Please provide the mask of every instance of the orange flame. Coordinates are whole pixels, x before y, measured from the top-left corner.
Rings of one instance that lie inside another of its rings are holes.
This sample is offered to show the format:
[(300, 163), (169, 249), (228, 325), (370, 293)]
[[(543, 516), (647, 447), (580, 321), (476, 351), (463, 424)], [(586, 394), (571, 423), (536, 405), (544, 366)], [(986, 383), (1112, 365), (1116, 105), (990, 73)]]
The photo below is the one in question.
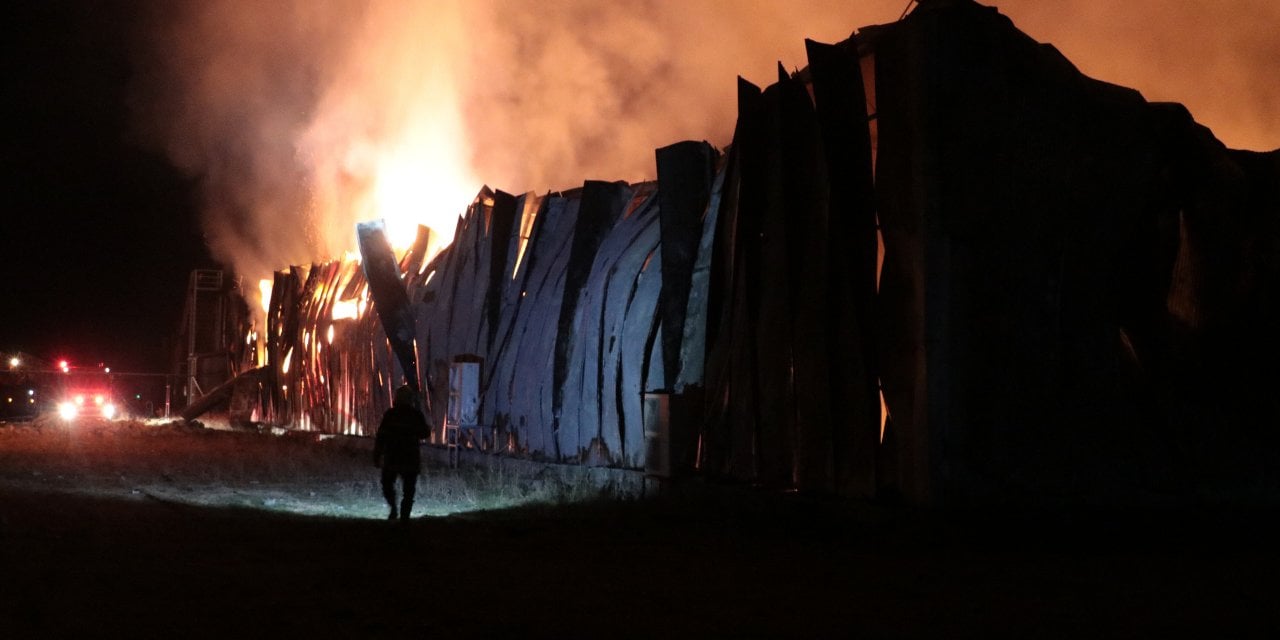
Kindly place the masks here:
[(273, 281), (269, 279), (260, 279), (258, 284), (261, 307), (264, 313), (268, 313), (270, 310), (270, 303), (273, 286)]
[(332, 320), (356, 319), (360, 316), (364, 306), (364, 300), (353, 299), (337, 301), (333, 305)]

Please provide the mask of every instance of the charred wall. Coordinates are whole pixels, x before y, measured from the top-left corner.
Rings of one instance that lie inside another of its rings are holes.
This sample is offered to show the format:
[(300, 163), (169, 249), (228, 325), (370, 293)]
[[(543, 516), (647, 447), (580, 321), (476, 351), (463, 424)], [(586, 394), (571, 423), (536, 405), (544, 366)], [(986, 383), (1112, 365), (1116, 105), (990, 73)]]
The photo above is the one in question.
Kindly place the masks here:
[[(876, 190), (886, 249), (880, 324), (903, 338), (884, 340), (884, 347), (924, 353), (907, 371), (895, 371), (894, 354), (885, 352), (885, 388), (902, 466), (901, 484), (916, 495), (944, 500), (986, 500), (1026, 494), (1123, 499), (1274, 487), (1276, 404), (1263, 389), (1274, 386), (1276, 298), (1276, 155), (1228, 151), (1178, 105), (1148, 104), (1137, 92), (1084, 77), (1052, 47), (1033, 42), (993, 9), (966, 2), (928, 4), (900, 23), (866, 32), (874, 52), (879, 136)], [(910, 300), (895, 311), (892, 299)]]

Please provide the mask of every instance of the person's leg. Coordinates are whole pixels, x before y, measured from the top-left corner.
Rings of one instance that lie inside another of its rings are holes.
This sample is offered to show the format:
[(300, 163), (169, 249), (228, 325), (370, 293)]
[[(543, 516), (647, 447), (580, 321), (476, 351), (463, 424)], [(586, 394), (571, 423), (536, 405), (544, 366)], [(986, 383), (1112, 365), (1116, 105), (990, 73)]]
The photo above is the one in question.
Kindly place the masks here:
[(381, 474), (381, 486), (383, 495), (389, 507), (389, 512), (388, 519), (395, 519), (399, 516), (397, 512), (395, 482), (397, 475), (396, 470), (388, 465), (384, 465)]
[(402, 521), (407, 521), (410, 517), (416, 494), (416, 484), (419, 473), (415, 470), (403, 471), (401, 477), (403, 488), (403, 499), (400, 506), (400, 517)]

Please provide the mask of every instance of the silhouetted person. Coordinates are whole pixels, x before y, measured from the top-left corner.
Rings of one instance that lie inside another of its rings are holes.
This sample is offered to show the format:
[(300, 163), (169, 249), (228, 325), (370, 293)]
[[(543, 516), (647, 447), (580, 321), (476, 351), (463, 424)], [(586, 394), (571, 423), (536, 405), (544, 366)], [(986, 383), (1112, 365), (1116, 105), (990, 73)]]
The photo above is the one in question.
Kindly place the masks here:
[[(376, 435), (374, 453), (374, 464), (381, 468), (381, 483), (383, 494), (389, 506), (389, 521), (399, 518), (402, 523), (409, 520), (414, 500), (417, 480), (421, 467), (419, 447), (419, 440), (429, 437), (429, 427), (421, 411), (417, 408), (414, 391), (406, 385), (396, 390), (392, 407), (384, 414)], [(395, 482), (398, 476), (401, 480), (403, 497), (397, 510)]]

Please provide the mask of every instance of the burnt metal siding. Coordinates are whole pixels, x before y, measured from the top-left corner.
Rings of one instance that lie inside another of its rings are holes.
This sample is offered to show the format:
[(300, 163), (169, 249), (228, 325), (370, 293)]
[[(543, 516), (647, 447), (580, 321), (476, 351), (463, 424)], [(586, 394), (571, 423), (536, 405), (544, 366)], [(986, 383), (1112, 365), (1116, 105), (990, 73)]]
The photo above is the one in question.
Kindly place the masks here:
[(863, 89), (867, 83), (859, 57), (859, 39), (853, 37), (837, 46), (806, 41), (816, 117), (820, 128), (821, 150), (830, 187), (826, 231), (827, 271), (825, 287), (827, 322), (825, 340), (830, 356), (828, 373), (830, 379), (832, 439), (835, 486), (844, 493), (873, 495), (876, 484), (875, 461), (879, 445), (881, 413), (876, 363), (877, 225), (873, 177), (870, 102)]
[(716, 175), (717, 151), (705, 142), (686, 141), (660, 149), (655, 152), (658, 178), (661, 222), (662, 268), (663, 284), (659, 302), (663, 328), (662, 359), (664, 374), (663, 389), (677, 388), (693, 272), (697, 260), (702, 231), (702, 219), (707, 210)]
[[(1031, 40), (993, 9), (968, 2), (922, 7), (904, 21), (879, 30), (874, 39), (879, 133), (877, 188), (887, 253), (880, 297), (881, 357), (901, 490), (916, 502), (961, 503), (1042, 496), (1129, 501), (1156, 494), (1183, 498), (1191, 487), (1215, 486), (1221, 492), (1276, 491), (1276, 481), (1241, 469), (1273, 467), (1278, 455), (1276, 425), (1275, 374), (1278, 260), (1249, 248), (1277, 245), (1277, 167), (1272, 153), (1252, 176), (1248, 156), (1226, 149), (1180, 107), (1147, 103), (1138, 92), (1085, 77), (1054, 49)], [(1181, 313), (1199, 305), (1224, 323), (1210, 330)], [(1199, 282), (1198, 305), (1182, 285)]]
[[(425, 361), (434, 422), (442, 423), (448, 364), (458, 356), (478, 356), (483, 363), (481, 421), (496, 431), (494, 440), (482, 444), (493, 451), (551, 461), (643, 468), (645, 447), (641, 413), (642, 390), (663, 386), (664, 380), (649, 380), (653, 353), (659, 338), (657, 305), (662, 283), (658, 200), (654, 184), (588, 183), (580, 190), (538, 198), (530, 194), (516, 198), (486, 191), (459, 221), (454, 242), (407, 284), (418, 322), (418, 354)], [(534, 218), (528, 245), (517, 269), (514, 260), (527, 216)], [(558, 361), (563, 378), (556, 375)]]
[[(601, 270), (601, 265), (596, 259), (602, 243), (609, 234), (617, 228), (616, 224), (631, 199), (632, 189), (624, 183), (610, 183), (588, 180), (581, 191), (579, 209), (565, 273), (558, 316), (551, 386), (552, 390), (552, 430), (555, 437), (555, 460), (575, 460), (579, 458), (578, 435), (581, 426), (576, 418), (560, 423), (563, 412), (566, 383), (570, 374), (569, 360), (571, 351), (590, 322), (588, 317), (590, 306), (581, 306), (587, 284), (594, 272)], [(581, 379), (581, 370), (573, 372)]]
[[(521, 212), (520, 225), (513, 225), (512, 235), (509, 240), (508, 263), (504, 266), (497, 327), (490, 352), (490, 360), (482, 368), (482, 387), (485, 396), (481, 408), (481, 422), (503, 430), (515, 441), (509, 408), (512, 389), (511, 383), (516, 359), (505, 354), (509, 351), (514, 352), (519, 348), (519, 340), (515, 331), (519, 311), (527, 295), (524, 287), (530, 268), (529, 252), (516, 264), (522, 242), (521, 230), (526, 228), (531, 235), (537, 220), (545, 210), (549, 200), (528, 194), (517, 197), (516, 210)], [(515, 449), (512, 441), (509, 448)]]
[(726, 175), (724, 159), (721, 155), (717, 160), (717, 168), (704, 212), (700, 216), (696, 257), (691, 269), (684, 323), (679, 355), (679, 369), (672, 390), (681, 394), (687, 389), (702, 389), (706, 364), (709, 309), (709, 297), (713, 249), (716, 238), (717, 223), (723, 194)]
[(402, 381), (415, 390), (419, 390), (417, 357), (414, 345), (416, 331), (415, 318), (410, 309), (401, 264), (396, 261), (392, 247), (388, 243), (381, 221), (374, 223), (363, 223), (356, 225), (363, 267), (370, 290), (370, 295), (390, 344), (400, 366), (400, 372), (393, 384), (398, 387)]
[(527, 277), (521, 288), (522, 302), (514, 320), (513, 333), (514, 348), (503, 355), (512, 359), (509, 379), (494, 382), (507, 385), (508, 403), (495, 409), (507, 413), (518, 451), (539, 459), (556, 460), (552, 384), (557, 330), (573, 231), (578, 213), (579, 200), (549, 195), (546, 207), (539, 215), (530, 243)]
[[(608, 251), (598, 263), (599, 284), (595, 289), (602, 294), (599, 307), (583, 318), (600, 326), (597, 365), (598, 388), (589, 400), (598, 402), (597, 431), (583, 435), (583, 447), (592, 444), (634, 468), (642, 468), (644, 463), (643, 430), (640, 414), (646, 362), (657, 320), (656, 307), (661, 280), (659, 247), (660, 241), (658, 198), (651, 191), (633, 212), (618, 225), (606, 246)], [(663, 381), (658, 381), (652, 386), (660, 387)]]
[(752, 239), (760, 234), (758, 221), (748, 214), (753, 209), (741, 207), (743, 182), (758, 175), (758, 171), (746, 161), (740, 149), (754, 133), (753, 121), (760, 98), (759, 88), (739, 78), (738, 87), (738, 120), (734, 134), (734, 143), (727, 160), (723, 197), (717, 218), (711, 270), (708, 286), (708, 309), (706, 343), (706, 400), (702, 458), (698, 463), (706, 473), (746, 479), (754, 478), (756, 473), (756, 430), (758, 418), (753, 399), (757, 396), (756, 353), (752, 346), (758, 312), (758, 260)]
[(484, 299), (484, 310), (478, 342), (486, 347), (486, 353), (493, 349), (500, 323), (502, 308), (506, 295), (514, 253), (518, 250), (520, 201), (513, 195), (498, 190), (494, 195), (494, 203), (491, 208), (489, 228), (485, 245), (488, 251), (488, 282)]
[[(256, 401), (261, 421), (328, 434), (371, 435), (381, 414), (390, 405), (393, 366), (386, 337), (376, 314), (366, 312), (362, 318), (333, 320), (333, 307), (339, 300), (358, 299), (365, 284), (359, 263), (338, 261), (277, 272), (268, 309), (267, 345), (268, 363), (257, 376), (262, 389)], [(284, 356), (292, 351), (288, 371), (284, 370)], [(331, 344), (328, 339), (330, 326), (335, 336)]]
[(712, 262), (705, 277), (707, 296), (705, 392), (706, 421), (699, 464), (705, 471), (776, 486), (867, 495), (874, 490), (879, 418), (878, 394), (874, 390), (873, 334), (858, 321), (871, 315), (875, 278), (875, 235), (869, 134), (850, 131), (868, 128), (855, 42), (837, 48), (810, 46), (814, 98), (801, 80), (779, 69), (779, 82), (762, 91), (740, 80), (738, 124), (723, 179), (713, 241), (702, 242), (712, 250)]

